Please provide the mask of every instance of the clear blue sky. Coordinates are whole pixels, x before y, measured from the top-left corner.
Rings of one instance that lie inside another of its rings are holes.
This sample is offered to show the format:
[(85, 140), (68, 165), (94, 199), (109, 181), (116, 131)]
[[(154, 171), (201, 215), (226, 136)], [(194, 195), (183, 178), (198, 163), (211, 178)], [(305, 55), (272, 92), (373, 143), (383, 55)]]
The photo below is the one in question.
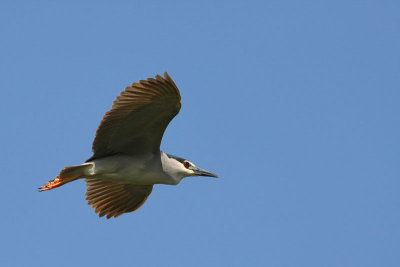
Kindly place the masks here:
[[(0, 5), (0, 51), (1, 187), (0, 266), (346, 266), (400, 266), (400, 154), (399, 149), (400, 121), (400, 2), (394, 1), (208, 1), (94, 1), (2, 1)], [(159, 74), (167, 70), (180, 89), (182, 96), (182, 110), (166, 131), (162, 145), (164, 151), (187, 158), (199, 166), (218, 173), (221, 179), (199, 177), (184, 180), (177, 186), (158, 185), (140, 211), (109, 220), (99, 219), (85, 200), (85, 183), (81, 180), (48, 192), (38, 193), (36, 188), (57, 175), (64, 166), (78, 164), (91, 157), (91, 143), (100, 120), (120, 91), (132, 82)]]

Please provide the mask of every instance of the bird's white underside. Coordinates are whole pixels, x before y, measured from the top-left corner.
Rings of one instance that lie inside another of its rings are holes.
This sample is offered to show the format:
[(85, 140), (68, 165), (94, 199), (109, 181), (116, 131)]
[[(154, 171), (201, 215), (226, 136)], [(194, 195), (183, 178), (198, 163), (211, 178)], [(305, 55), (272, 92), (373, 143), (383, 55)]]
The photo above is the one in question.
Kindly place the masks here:
[(84, 172), (85, 178), (96, 178), (127, 184), (147, 185), (152, 184), (162, 184), (175, 185), (179, 183), (184, 177), (193, 175), (193, 171), (187, 169), (179, 162), (172, 158), (169, 158), (165, 153), (161, 152), (157, 155), (151, 154), (135, 156), (116, 155), (93, 160), (93, 161), (82, 164), (82, 165), (87, 166)]

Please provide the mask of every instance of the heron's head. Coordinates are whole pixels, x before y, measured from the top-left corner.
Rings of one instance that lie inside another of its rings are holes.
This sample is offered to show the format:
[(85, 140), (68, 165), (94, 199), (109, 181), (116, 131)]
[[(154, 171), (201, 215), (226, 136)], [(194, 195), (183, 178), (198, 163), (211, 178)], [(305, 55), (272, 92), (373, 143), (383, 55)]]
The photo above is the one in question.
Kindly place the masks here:
[(201, 169), (191, 162), (185, 159), (168, 154), (166, 154), (169, 159), (167, 164), (164, 164), (170, 167), (168, 171), (166, 171), (172, 173), (170, 172), (176, 173), (173, 175), (178, 175), (182, 177), (195, 176), (204, 176), (213, 177), (217, 178), (218, 176), (215, 174), (211, 172), (204, 169)]

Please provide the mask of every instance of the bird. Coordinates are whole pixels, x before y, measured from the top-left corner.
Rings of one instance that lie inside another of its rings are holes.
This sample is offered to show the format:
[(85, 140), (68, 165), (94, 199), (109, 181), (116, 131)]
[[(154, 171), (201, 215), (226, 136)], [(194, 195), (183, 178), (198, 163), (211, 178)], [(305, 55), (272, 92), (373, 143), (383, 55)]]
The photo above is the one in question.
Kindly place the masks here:
[(166, 153), (160, 150), (160, 146), (163, 135), (170, 121), (179, 113), (181, 106), (181, 97), (180, 92), (171, 77), (165, 72), (163, 76), (157, 75), (152, 78), (133, 83), (122, 91), (113, 103), (111, 109), (104, 115), (96, 132), (92, 147), (93, 155), (82, 164), (63, 168), (57, 176), (39, 188), (40, 192), (50, 190), (79, 179), (84, 179), (87, 186), (86, 199), (99, 217), (116, 218), (123, 214), (135, 211), (141, 207), (150, 195), (155, 184), (177, 185), (185, 177), (199, 176), (218, 177), (215, 173), (199, 168), (189, 160)]

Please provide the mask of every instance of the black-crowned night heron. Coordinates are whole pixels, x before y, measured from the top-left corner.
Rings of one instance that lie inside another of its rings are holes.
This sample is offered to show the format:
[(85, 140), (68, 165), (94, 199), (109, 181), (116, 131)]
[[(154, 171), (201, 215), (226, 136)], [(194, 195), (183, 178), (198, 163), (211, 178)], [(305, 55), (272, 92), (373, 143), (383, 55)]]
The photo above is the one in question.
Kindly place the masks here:
[(151, 192), (154, 184), (160, 184), (177, 185), (184, 177), (195, 176), (204, 176), (217, 177), (217, 175), (208, 171), (199, 168), (189, 161), (160, 151), (160, 145), (163, 134), (168, 124), (178, 113), (181, 107), (179, 90), (168, 74), (164, 72), (164, 77), (157, 75), (155, 79), (151, 78), (134, 83), (123, 91), (114, 101), (111, 109), (104, 116), (97, 130), (92, 147), (93, 155), (84, 164), (75, 166), (68, 166), (63, 169), (56, 178), (39, 188), (40, 192), (52, 189), (81, 178), (85, 179), (87, 186), (86, 199), (100, 217), (117, 217), (124, 213), (135, 211), (144, 203)]

